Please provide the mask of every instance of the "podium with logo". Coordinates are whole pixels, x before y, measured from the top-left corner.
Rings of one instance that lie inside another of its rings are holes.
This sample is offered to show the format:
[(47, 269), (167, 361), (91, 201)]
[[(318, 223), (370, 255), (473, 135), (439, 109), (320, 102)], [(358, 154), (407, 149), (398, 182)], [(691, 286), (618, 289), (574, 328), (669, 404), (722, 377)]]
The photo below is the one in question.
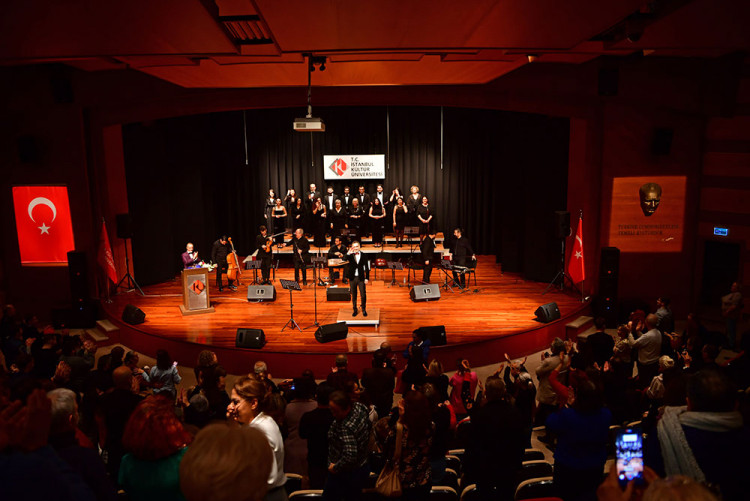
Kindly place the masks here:
[(195, 269), (186, 269), (182, 271), (183, 297), (183, 304), (179, 305), (182, 315), (191, 315), (207, 313), (212, 313), (215, 311), (210, 302), (208, 270), (204, 268), (197, 268)]

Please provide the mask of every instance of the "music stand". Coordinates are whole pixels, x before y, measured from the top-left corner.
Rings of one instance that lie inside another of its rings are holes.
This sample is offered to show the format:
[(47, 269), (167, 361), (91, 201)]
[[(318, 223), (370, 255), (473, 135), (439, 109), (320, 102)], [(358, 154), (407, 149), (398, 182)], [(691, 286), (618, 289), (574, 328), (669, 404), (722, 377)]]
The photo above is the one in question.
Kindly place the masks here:
[(412, 240), (413, 235), (419, 237), (419, 226), (404, 226), (404, 235), (407, 235), (407, 240), (410, 246), (410, 251), (413, 252), (413, 247), (414, 243)]
[(317, 291), (318, 279), (317, 270), (324, 265), (327, 261), (327, 256), (312, 256), (311, 261), (313, 268), (314, 294), (314, 323), (304, 329), (316, 327), (321, 327), (317, 319)]
[(396, 285), (403, 286), (397, 282), (395, 278), (395, 271), (398, 270), (403, 270), (404, 268), (402, 263), (400, 262), (391, 261), (387, 261), (386, 266), (387, 268), (392, 270), (392, 279), (391, 286)]
[(282, 332), (288, 327), (292, 329), (297, 328), (301, 332), (302, 330), (297, 322), (293, 319), (293, 307), (292, 290), (301, 291), (301, 288), (298, 282), (291, 280), (280, 279), (280, 282), (283, 289), (289, 290), (290, 294), (290, 319), (285, 325), (282, 329)]
[(452, 282), (460, 288), (460, 283), (456, 284), (452, 274), (449, 275), (449, 271), (452, 272), (453, 270), (453, 265), (447, 260), (442, 260), (438, 268), (444, 273), (444, 283), (442, 287), (445, 291), (450, 290), (453, 294), (454, 291), (449, 282), (449, 277), (451, 282)]
[(260, 282), (258, 280), (258, 271), (261, 267), (261, 260), (251, 260), (249, 261), (245, 261), (246, 270), (253, 270), (254, 274), (254, 278), (252, 283), (249, 285), (260, 285)]
[(354, 229), (347, 228), (343, 228), (341, 231), (341, 236), (345, 238), (345, 243), (348, 247), (349, 246), (351, 242), (349, 237), (354, 236), (352, 237), (356, 237), (358, 232)]

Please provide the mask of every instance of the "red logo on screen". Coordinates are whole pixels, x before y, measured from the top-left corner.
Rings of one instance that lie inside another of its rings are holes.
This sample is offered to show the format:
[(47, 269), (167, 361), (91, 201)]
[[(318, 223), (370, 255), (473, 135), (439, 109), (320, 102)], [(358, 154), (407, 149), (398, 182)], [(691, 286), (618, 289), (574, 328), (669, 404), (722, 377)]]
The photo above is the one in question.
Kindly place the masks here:
[(25, 264), (40, 263), (67, 263), (67, 252), (75, 249), (67, 189), (63, 186), (18, 186), (13, 188), (13, 194), (16, 225), (18, 237), (21, 262)]
[(329, 167), (337, 176), (342, 176), (346, 172), (347, 168), (347, 163), (343, 160), (339, 158), (333, 161)]

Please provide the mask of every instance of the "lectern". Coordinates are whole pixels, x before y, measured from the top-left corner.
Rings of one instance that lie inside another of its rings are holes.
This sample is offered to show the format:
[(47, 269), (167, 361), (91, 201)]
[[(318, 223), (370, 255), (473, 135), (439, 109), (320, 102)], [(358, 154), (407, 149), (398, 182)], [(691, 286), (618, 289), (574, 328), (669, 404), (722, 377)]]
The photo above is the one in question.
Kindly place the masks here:
[(180, 310), (183, 315), (190, 315), (208, 313), (212, 313), (216, 310), (210, 305), (209, 292), (209, 285), (208, 270), (204, 268), (196, 268), (182, 270), (183, 298), (183, 304), (180, 305)]

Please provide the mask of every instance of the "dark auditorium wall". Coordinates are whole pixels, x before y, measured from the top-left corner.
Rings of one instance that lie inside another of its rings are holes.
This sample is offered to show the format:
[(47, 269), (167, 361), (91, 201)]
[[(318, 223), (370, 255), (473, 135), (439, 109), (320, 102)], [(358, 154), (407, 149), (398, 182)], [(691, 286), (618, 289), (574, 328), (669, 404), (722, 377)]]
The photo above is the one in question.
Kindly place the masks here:
[[(405, 194), (414, 183), (430, 198), (434, 211), (436, 229), (450, 235), (454, 227), (463, 226), (477, 253), (501, 255), (504, 269), (520, 272), (529, 279), (548, 281), (555, 275), (558, 251), (554, 238), (552, 212), (565, 208), (568, 152), (568, 120), (532, 114), (453, 108), (442, 109), (444, 127), (441, 165), (440, 107), (323, 107), (315, 110), (326, 122), (326, 133), (307, 134), (292, 131), (291, 123), (299, 111), (293, 108), (216, 113), (129, 124), (124, 129), (125, 156), (131, 212), (135, 221), (134, 260), (141, 283), (149, 284), (171, 279), (181, 267), (178, 256), (187, 241), (193, 241), (208, 260), (212, 242), (221, 234), (231, 235), (240, 256), (252, 253), (258, 225), (263, 223), (263, 199), (271, 186), (282, 199), (289, 187), (302, 194), (312, 182), (325, 193), (323, 154), (388, 154), (386, 178), (382, 181), (387, 195), (398, 185)], [(372, 194), (379, 180), (332, 182), (339, 195), (347, 183), (355, 194), (360, 183)], [(247, 165), (243, 140), (245, 121), (247, 128)]]

